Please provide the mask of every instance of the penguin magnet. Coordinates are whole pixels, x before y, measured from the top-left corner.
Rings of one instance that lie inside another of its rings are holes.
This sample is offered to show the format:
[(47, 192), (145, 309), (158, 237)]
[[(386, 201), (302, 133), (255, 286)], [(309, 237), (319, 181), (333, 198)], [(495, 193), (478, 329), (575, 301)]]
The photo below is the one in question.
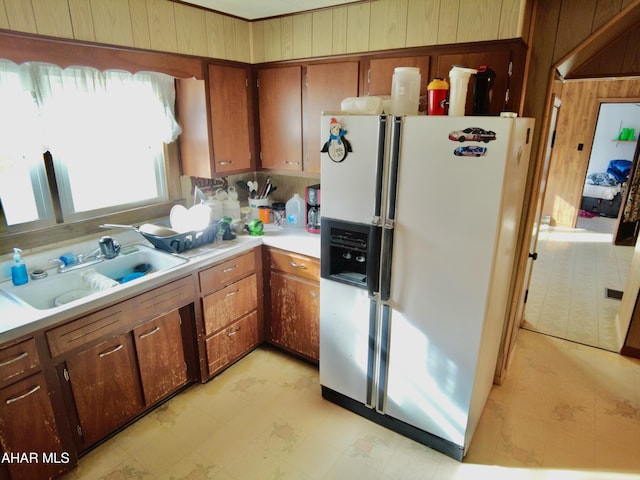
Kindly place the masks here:
[(337, 162), (342, 162), (346, 157), (348, 153), (352, 151), (351, 144), (345, 137), (347, 131), (342, 128), (342, 124), (334, 117), (330, 119), (329, 132), (329, 138), (325, 143), (320, 152), (327, 152), (332, 161)]

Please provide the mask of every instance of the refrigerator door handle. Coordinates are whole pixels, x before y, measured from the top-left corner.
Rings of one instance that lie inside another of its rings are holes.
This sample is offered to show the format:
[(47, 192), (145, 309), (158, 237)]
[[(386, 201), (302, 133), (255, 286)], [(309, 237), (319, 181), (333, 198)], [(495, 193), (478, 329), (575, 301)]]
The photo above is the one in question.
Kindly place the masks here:
[(378, 319), (377, 310), (378, 302), (374, 299), (370, 299), (369, 322), (368, 356), (367, 375), (366, 406), (372, 409), (375, 408), (374, 398), (374, 394), (377, 388), (376, 385), (376, 377), (375, 375), (377, 364), (376, 360), (377, 356), (377, 317)]
[(402, 117), (393, 117), (393, 121), (391, 133), (391, 146), (389, 164), (387, 197), (386, 214), (385, 218), (392, 221), (395, 220), (396, 208), (397, 185), (399, 165), (400, 147), (400, 142), (402, 130)]
[(394, 236), (393, 223), (385, 224), (383, 232), (381, 258), (382, 256), (380, 272), (380, 297), (382, 301), (388, 301), (391, 293), (391, 273), (392, 263), (393, 241)]
[(402, 127), (402, 117), (393, 117), (393, 122), (391, 132), (391, 148), (389, 164), (386, 213), (383, 230), (381, 260), (380, 296), (382, 301), (389, 301), (391, 290), (391, 276), (393, 244), (395, 221), (398, 172), (399, 166), (400, 142)]
[(385, 414), (386, 398), (388, 374), (389, 347), (390, 345), (390, 307), (386, 304), (382, 304), (382, 315), (380, 333), (379, 367), (378, 372), (376, 409), (380, 414)]
[(367, 248), (366, 283), (367, 282), (368, 293), (370, 297), (374, 297), (380, 290), (380, 260), (381, 238), (381, 227), (373, 224), (369, 227), (369, 234)]
[(374, 211), (372, 223), (375, 224), (379, 224), (382, 209), (383, 187), (383, 182), (385, 158), (385, 145), (386, 139), (387, 119), (386, 115), (382, 115), (379, 117), (378, 128), (378, 140), (376, 164), (376, 178), (374, 206)]

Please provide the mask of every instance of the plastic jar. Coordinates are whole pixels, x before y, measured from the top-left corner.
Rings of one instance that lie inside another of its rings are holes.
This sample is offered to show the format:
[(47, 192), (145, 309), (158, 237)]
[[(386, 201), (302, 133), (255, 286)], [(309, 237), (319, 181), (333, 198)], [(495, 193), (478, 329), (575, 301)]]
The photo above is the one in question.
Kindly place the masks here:
[(419, 68), (413, 67), (396, 67), (392, 79), (391, 114), (399, 116), (402, 115), (418, 115), (419, 103), (421, 77)]

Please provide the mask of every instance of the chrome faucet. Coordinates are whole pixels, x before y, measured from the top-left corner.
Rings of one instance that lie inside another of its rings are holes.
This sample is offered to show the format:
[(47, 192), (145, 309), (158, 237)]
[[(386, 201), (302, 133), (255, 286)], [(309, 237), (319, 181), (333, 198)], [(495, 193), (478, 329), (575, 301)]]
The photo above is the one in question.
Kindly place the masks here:
[(83, 268), (87, 266), (96, 264), (104, 261), (104, 259), (99, 248), (98, 248), (87, 254), (79, 254), (76, 256), (77, 260), (77, 263), (71, 265), (67, 265), (61, 258), (51, 259), (50, 258), (49, 263), (57, 263), (57, 273), (63, 273)]

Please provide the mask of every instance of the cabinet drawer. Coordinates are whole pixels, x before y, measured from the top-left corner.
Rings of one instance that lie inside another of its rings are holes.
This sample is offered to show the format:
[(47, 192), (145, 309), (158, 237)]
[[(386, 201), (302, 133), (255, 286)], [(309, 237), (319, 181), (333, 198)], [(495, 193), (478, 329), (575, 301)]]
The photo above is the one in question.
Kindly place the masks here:
[(257, 313), (254, 311), (223, 330), (207, 339), (206, 343), (209, 373), (211, 375), (223, 368), (246, 352), (250, 350), (259, 343), (259, 333)]
[(143, 321), (161, 315), (193, 302), (195, 294), (193, 281), (192, 277), (187, 277), (154, 289), (130, 300), (135, 306), (137, 314), (136, 322)]
[(0, 381), (5, 381), (30, 369), (37, 367), (40, 363), (34, 339), (30, 339), (0, 350)]
[(320, 271), (319, 261), (314, 258), (294, 253), (271, 249), (270, 252), (270, 268), (276, 270), (292, 274), (297, 276), (306, 278), (310, 280), (319, 281)]
[(205, 333), (209, 335), (249, 312), (257, 308), (257, 292), (256, 275), (254, 274), (203, 298), (203, 308), (205, 324)]
[(199, 273), (201, 293), (205, 294), (213, 292), (234, 282), (246, 276), (255, 271), (255, 256), (253, 250), (243, 255), (236, 257), (207, 269)]
[(133, 312), (128, 302), (122, 302), (94, 313), (82, 318), (56, 328), (46, 333), (50, 351), (52, 356), (56, 356), (92, 341), (124, 329), (127, 324), (127, 319), (131, 317)]
[(147, 320), (163, 314), (192, 302), (195, 294), (192, 277), (188, 277), (157, 288), (126, 301), (121, 302), (52, 330), (46, 333), (51, 353), (54, 357), (89, 342), (117, 333), (124, 331), (128, 328)]

